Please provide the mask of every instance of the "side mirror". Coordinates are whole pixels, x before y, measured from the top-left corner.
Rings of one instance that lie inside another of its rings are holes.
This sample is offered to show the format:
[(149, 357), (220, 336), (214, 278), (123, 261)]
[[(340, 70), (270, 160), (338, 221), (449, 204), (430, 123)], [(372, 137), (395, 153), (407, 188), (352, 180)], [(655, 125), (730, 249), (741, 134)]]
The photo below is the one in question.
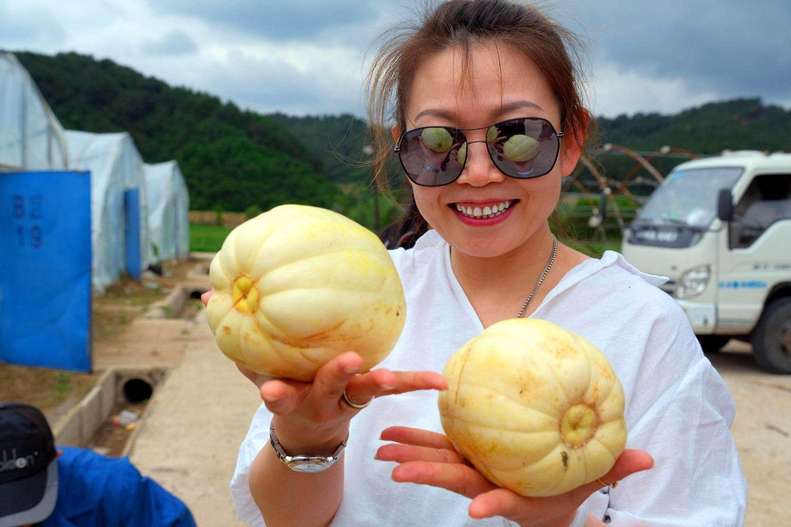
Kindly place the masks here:
[(734, 218), (734, 207), (732, 194), (729, 188), (719, 189), (717, 205), (717, 217), (724, 222), (731, 222)]

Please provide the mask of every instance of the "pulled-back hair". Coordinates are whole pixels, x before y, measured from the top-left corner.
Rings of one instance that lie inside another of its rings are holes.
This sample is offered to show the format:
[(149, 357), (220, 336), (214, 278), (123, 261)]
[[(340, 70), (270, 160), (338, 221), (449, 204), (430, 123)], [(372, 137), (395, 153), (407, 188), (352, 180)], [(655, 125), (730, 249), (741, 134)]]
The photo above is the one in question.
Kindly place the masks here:
[[(373, 61), (368, 77), (368, 115), (374, 142), (374, 178), (379, 189), (387, 189), (387, 163), (392, 153), (391, 125), (396, 123), (401, 130), (407, 130), (405, 110), (415, 73), (425, 56), (456, 46), (462, 50), (466, 70), (472, 44), (490, 41), (507, 45), (529, 57), (543, 73), (559, 104), (562, 129), (570, 140), (575, 141), (582, 147), (588, 134), (591, 117), (582, 102), (577, 63), (570, 56), (576, 57), (577, 39), (573, 34), (550, 19), (533, 6), (501, 0), (449, 0), (425, 12), (418, 24), (396, 28), (385, 34), (386, 39)], [(410, 191), (410, 199), (402, 218), (381, 233), (386, 245), (410, 247), (429, 227), (421, 216)]]

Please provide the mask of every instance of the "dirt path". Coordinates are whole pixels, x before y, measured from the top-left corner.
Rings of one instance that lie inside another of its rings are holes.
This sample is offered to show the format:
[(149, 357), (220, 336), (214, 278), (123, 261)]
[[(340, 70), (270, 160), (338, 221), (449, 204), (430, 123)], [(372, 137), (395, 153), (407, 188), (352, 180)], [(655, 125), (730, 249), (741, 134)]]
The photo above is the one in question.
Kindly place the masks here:
[(708, 356), (725, 380), (736, 403), (736, 415), (733, 431), (739, 452), (742, 467), (748, 482), (748, 508), (745, 526), (750, 527), (788, 525), (787, 505), (791, 489), (791, 399), (791, 376), (772, 375), (759, 370), (749, 352), (749, 346), (732, 341), (722, 353)]
[(212, 527), (240, 525), (235, 518), (228, 490), (228, 483), (232, 474), (239, 445), (247, 430), (252, 415), (260, 403), (255, 387), (241, 375), (232, 363), (217, 350), (203, 313), (189, 336), (194, 339), (186, 347), (182, 361), (158, 389), (150, 405), (148, 415), (132, 450), (131, 461), (145, 474), (150, 476), (185, 501), (192, 511), (198, 525)]

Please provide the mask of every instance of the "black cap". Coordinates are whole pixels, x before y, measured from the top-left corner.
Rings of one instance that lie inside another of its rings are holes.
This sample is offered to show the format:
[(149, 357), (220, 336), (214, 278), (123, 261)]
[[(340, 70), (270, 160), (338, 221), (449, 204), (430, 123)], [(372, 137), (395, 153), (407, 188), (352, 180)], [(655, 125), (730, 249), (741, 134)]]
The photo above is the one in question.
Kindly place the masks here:
[(10, 526), (40, 522), (50, 516), (55, 505), (57, 497), (57, 455), (52, 432), (43, 414), (35, 407), (19, 403), (0, 404), (0, 527)]

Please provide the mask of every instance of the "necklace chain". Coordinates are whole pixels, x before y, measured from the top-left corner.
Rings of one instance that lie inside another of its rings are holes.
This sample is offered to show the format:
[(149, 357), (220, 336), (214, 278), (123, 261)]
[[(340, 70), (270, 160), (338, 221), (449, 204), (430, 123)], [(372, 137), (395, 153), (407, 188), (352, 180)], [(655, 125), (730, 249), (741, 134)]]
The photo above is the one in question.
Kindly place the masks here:
[(535, 295), (548, 276), (555, 262), (557, 255), (557, 239), (553, 237), (553, 242), (551, 254), (544, 269), (538, 278), (532, 290), (524, 302), (519, 313), (518, 313), (517, 318), (523, 318)]

